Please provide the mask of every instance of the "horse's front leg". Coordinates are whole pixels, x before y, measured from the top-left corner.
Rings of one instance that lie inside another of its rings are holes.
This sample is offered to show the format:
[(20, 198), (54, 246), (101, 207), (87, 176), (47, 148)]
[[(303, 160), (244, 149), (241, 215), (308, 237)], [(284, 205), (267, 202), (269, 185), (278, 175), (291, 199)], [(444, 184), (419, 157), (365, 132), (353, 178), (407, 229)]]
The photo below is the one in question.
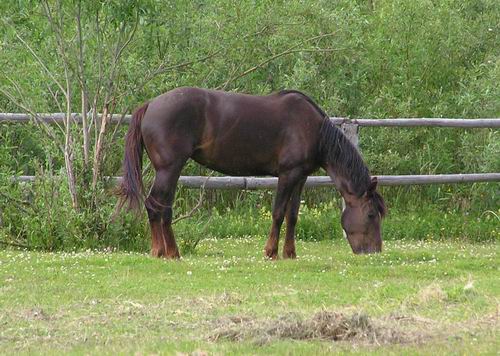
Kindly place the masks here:
[(300, 199), (303, 187), (306, 181), (307, 177), (297, 183), (294, 188), (289, 201), (287, 205), (286, 212), (286, 235), (284, 244), (283, 249), (283, 258), (296, 258), (295, 239), (295, 227), (298, 219), (298, 215), (300, 204)]
[(273, 219), (270, 233), (264, 251), (266, 256), (271, 259), (277, 259), (278, 255), (279, 236), (282, 223), (284, 219), (288, 202), (295, 186), (303, 178), (300, 171), (289, 171), (279, 175), (277, 191), (273, 207), (272, 218)]

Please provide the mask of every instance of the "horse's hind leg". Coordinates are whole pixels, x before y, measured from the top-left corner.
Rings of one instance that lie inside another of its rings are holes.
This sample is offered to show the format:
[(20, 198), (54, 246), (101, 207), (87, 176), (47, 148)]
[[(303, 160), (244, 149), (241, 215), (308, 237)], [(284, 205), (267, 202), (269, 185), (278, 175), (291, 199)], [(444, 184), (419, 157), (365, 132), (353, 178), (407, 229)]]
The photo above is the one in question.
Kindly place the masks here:
[(179, 175), (178, 172), (175, 178), (175, 182), (173, 186), (167, 195), (167, 207), (163, 210), (162, 217), (162, 221), (163, 239), (165, 243), (166, 247), (166, 258), (179, 258), (180, 256), (173, 231), (172, 227), (173, 207), (172, 209), (173, 202), (175, 195), (176, 186)]
[(172, 218), (172, 206), (175, 194), (177, 181), (184, 162), (165, 166), (161, 169), (157, 170), (153, 186), (151, 190), (150, 194), (146, 200), (146, 207), (150, 223), (152, 236), (152, 243), (151, 254), (156, 257), (176, 258), (180, 257), (178, 249), (171, 226)]

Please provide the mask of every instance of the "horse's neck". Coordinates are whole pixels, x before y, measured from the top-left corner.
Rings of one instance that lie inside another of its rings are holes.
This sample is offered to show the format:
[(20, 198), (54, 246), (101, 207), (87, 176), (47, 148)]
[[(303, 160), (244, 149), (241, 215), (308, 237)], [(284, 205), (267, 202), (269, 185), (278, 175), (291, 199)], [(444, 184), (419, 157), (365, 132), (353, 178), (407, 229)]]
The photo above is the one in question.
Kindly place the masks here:
[(370, 183), (369, 171), (356, 147), (347, 139), (341, 131), (328, 121), (321, 129), (320, 134), (321, 135), (320, 148), (325, 169), (332, 179), (337, 188), (342, 194), (349, 193), (359, 196), (365, 191)]
[[(326, 162), (324, 168), (332, 180), (334, 184), (344, 198), (348, 196), (361, 196), (367, 189), (371, 180), (368, 169), (365, 165), (362, 169), (352, 169), (352, 166), (348, 164), (341, 166), (338, 164), (334, 164), (330, 162)], [(361, 160), (359, 163), (364, 165)]]
[(328, 162), (325, 166), (325, 170), (332, 180), (337, 189), (341, 194), (343, 196), (347, 194), (352, 191), (351, 185), (352, 186), (350, 178), (340, 174), (340, 173), (333, 164), (329, 163)]

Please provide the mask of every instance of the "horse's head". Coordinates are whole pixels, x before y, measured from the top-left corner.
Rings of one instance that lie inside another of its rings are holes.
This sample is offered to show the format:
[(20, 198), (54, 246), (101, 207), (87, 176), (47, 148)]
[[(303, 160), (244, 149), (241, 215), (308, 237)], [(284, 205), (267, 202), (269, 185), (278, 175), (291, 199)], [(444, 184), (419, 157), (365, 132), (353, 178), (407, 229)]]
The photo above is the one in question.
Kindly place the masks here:
[(381, 221), (385, 214), (386, 210), (383, 198), (376, 190), (377, 182), (377, 178), (372, 178), (371, 184), (365, 193), (360, 197), (350, 194), (344, 194), (344, 199), (346, 203), (346, 207), (342, 214), (341, 223), (353, 252), (356, 254), (367, 253), (381, 252), (382, 248), (381, 227)]

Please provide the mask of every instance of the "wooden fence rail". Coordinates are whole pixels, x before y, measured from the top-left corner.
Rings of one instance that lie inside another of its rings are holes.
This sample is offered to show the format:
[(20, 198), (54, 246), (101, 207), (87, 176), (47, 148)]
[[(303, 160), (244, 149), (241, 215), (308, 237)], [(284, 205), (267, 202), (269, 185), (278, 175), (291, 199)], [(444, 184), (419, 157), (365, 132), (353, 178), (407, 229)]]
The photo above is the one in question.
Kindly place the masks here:
[[(253, 190), (275, 188), (279, 179), (275, 177), (242, 177), (232, 176), (218, 177), (196, 176), (181, 176), (179, 180), (179, 184), (187, 188), (226, 189), (240, 189)], [(434, 184), (457, 183), (484, 182), (491, 182), (500, 181), (500, 173), (483, 173), (481, 174), (454, 174), (432, 175), (381, 175), (377, 176), (379, 184), (384, 186), (405, 185), (421, 185)], [(305, 184), (305, 188), (316, 187), (332, 186), (333, 184), (329, 176), (309, 176)], [(36, 180), (36, 176), (19, 176), (12, 179), (16, 181), (29, 182)], [(122, 177), (107, 177), (115, 183), (119, 183)]]
[[(352, 119), (340, 117), (331, 117), (330, 119), (337, 125), (348, 123), (356, 124), (360, 126), (383, 127), (415, 127), (419, 126), (434, 127), (480, 128), (500, 128), (500, 118), (457, 119), (443, 118), (404, 118), (382, 119)], [(35, 119), (30, 115), (22, 113), (0, 113), (0, 123), (19, 123), (28, 122)], [(66, 113), (41, 113), (37, 115), (36, 120), (40, 120), (49, 123), (63, 123)], [(131, 115), (123, 115), (115, 114), (111, 116), (110, 123), (117, 123), (121, 121), (126, 124), (130, 123)], [(81, 115), (74, 112), (71, 116), (76, 123), (81, 123)]]
[[(464, 119), (434, 118), (405, 118), (383, 119), (353, 119), (337, 117), (330, 117), (336, 125), (340, 125), (347, 137), (357, 146), (359, 137), (358, 132), (360, 126), (383, 127), (444, 127), (467, 128), (500, 128), (500, 118)], [(500, 182), (500, 173), (475, 173), (473, 174), (409, 175), (383, 175), (377, 176), (380, 185), (390, 186), (401, 185), (448, 184), (455, 183), (488, 182)], [(277, 184), (277, 178), (271, 177), (233, 177), (229, 176), (223, 177), (181, 176), (179, 180), (180, 184), (188, 188), (227, 189), (246, 189), (250, 190), (274, 188)], [(34, 120), (31, 115), (15, 113), (0, 113), (0, 123), (22, 123)], [(310, 176), (306, 183), (306, 187), (314, 187), (329, 186), (333, 184), (329, 176)], [(55, 113), (53, 114), (37, 114), (35, 120), (41, 120), (48, 123), (63, 122), (65, 113)], [(115, 123), (121, 122), (130, 123), (131, 115), (115, 115), (111, 115), (110, 122)], [(13, 180), (28, 182), (37, 179), (32, 176), (13, 177)], [(71, 116), (76, 123), (81, 122), (81, 115), (76, 113)], [(122, 177), (107, 177), (117, 183)]]

